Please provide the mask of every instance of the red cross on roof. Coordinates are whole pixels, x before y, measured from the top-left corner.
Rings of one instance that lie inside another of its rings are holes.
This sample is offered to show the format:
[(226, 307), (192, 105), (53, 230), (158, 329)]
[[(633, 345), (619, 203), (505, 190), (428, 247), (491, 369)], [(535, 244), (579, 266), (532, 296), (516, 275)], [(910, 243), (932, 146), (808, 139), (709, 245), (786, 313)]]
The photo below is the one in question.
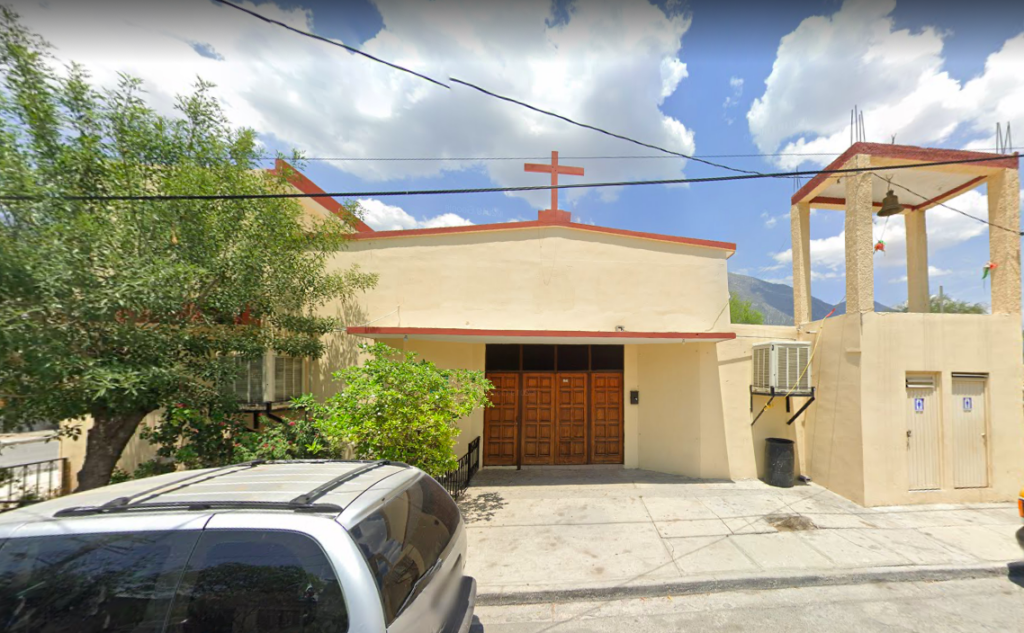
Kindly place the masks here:
[[(551, 165), (526, 163), (525, 168), (526, 172), (550, 173), (552, 187), (558, 187), (558, 174), (584, 176), (584, 169), (580, 167), (563, 166), (558, 164), (558, 151), (551, 151)], [(571, 218), (570, 212), (558, 210), (558, 190), (553, 188), (551, 192), (551, 208), (538, 212), (538, 220), (543, 221), (568, 223)]]

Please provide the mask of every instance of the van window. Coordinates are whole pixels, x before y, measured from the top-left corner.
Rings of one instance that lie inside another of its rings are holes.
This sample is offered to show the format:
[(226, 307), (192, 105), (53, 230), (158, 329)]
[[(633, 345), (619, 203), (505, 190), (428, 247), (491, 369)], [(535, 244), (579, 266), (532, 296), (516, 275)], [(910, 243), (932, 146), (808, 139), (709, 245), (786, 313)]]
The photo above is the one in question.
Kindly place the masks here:
[(440, 556), (446, 549), (457, 529), (461, 518), (457, 507), (443, 488), (429, 476), (422, 476), (410, 487), (358, 524), (350, 532), (370, 566), (381, 594), (386, 621), (389, 626), (402, 611), (422, 590), (441, 561)]
[(0, 550), (0, 630), (12, 632), (67, 633), (157, 633), (162, 631), (173, 593), (199, 534), (194, 531), (67, 535), (10, 539)]
[(319, 545), (307, 535), (288, 531), (210, 530), (203, 533), (191, 558), (175, 597), (167, 630), (172, 633), (342, 633), (348, 629), (348, 616), (340, 586), (332, 567)]

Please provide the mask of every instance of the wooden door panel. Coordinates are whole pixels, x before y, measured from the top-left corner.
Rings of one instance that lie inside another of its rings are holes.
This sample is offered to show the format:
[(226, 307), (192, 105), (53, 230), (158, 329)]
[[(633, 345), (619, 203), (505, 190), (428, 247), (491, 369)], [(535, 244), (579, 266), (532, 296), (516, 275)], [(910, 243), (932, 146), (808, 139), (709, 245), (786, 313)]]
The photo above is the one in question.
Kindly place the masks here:
[(623, 376), (619, 374), (593, 373), (591, 379), (591, 463), (600, 464), (622, 464), (624, 459), (623, 436)]
[(553, 445), (555, 424), (554, 391), (554, 375), (549, 373), (523, 374), (523, 464), (533, 465), (554, 463), (554, 454)]
[(507, 465), (515, 465), (517, 460), (518, 433), (519, 375), (514, 373), (487, 373), (486, 378), (491, 381), (494, 387), (489, 393), (489, 398), (493, 406), (484, 409), (484, 465), (490, 466)]
[(952, 416), (954, 479), (954, 488), (983, 488), (988, 486), (988, 466), (986, 400), (986, 383), (985, 379), (954, 377), (952, 383)]
[(587, 373), (558, 373), (556, 377), (555, 389), (557, 396), (557, 452), (555, 464), (587, 464)]

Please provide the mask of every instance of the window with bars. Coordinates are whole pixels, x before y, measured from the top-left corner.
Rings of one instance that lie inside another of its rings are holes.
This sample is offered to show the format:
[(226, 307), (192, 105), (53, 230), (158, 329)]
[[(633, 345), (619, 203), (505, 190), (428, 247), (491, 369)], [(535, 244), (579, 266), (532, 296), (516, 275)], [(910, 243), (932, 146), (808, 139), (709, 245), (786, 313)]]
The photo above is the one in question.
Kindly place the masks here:
[(251, 359), (236, 357), (235, 361), (239, 369), (234, 385), (234, 392), (239, 401), (246, 404), (264, 402), (264, 374), (263, 369), (264, 361), (262, 357)]
[(274, 401), (290, 400), (303, 394), (303, 359), (277, 354), (275, 358), (274, 391)]
[[(235, 361), (239, 369), (234, 385), (234, 392), (239, 401), (244, 404), (251, 404), (288, 401), (303, 394), (304, 388), (304, 359), (271, 353), (272, 356), (253, 359), (236, 358)], [(265, 379), (266, 370), (270, 370), (269, 380)], [(267, 365), (272, 360), (272, 366)]]

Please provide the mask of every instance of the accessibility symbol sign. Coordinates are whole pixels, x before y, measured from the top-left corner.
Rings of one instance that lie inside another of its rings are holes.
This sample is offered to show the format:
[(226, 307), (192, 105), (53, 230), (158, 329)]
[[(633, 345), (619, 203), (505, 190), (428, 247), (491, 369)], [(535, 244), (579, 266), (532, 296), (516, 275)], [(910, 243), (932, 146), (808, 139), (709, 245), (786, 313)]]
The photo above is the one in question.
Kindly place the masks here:
[(973, 412), (973, 401), (971, 397), (963, 397), (963, 411), (968, 412)]
[(924, 412), (925, 398), (919, 397), (914, 399), (914, 409), (916, 413), (920, 413)]

